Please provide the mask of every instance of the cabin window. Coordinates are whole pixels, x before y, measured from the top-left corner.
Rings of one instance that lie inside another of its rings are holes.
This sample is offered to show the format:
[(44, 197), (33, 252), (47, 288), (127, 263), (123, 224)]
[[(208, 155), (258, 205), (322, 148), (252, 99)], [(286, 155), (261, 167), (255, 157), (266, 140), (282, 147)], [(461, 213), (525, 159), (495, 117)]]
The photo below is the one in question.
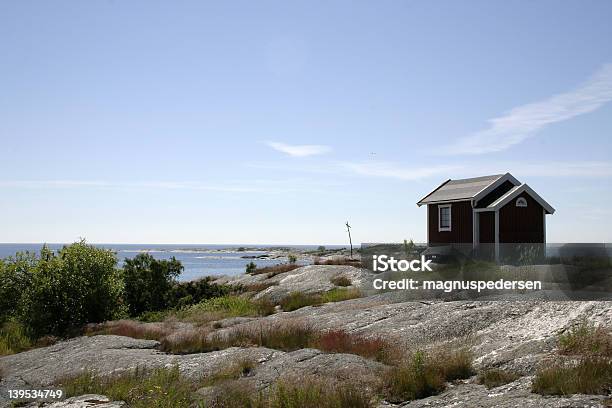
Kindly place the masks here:
[(523, 197), (519, 197), (516, 201), (516, 207), (527, 207), (527, 200)]
[(439, 227), (439, 231), (451, 231), (451, 205), (439, 205), (438, 208), (439, 213), (438, 215)]

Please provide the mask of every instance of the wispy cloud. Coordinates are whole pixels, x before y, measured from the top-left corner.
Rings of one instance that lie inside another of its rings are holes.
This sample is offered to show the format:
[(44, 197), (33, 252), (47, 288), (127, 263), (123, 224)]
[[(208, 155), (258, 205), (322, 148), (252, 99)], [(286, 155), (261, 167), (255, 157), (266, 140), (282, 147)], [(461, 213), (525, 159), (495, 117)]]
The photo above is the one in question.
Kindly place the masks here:
[(398, 162), (386, 161), (328, 161), (315, 166), (298, 163), (248, 163), (247, 166), (256, 169), (281, 171), (287, 173), (300, 173), (323, 176), (328, 180), (344, 176), (359, 176), (383, 178), (410, 181), (417, 181), (427, 179), (454, 178), (474, 177), (489, 174), (499, 174), (510, 172), (519, 178), (528, 177), (569, 177), (592, 178), (612, 178), (612, 162), (602, 161), (543, 161), (533, 162), (511, 161), (489, 161), (477, 163), (463, 161), (445, 165), (423, 165), (407, 166)]
[(530, 137), (543, 128), (548, 125), (570, 119), (577, 116), (594, 111), (612, 99), (612, 64), (606, 64), (578, 88), (565, 93), (554, 95), (545, 100), (528, 104), (514, 108), (502, 116), (489, 120), (490, 126), (486, 129), (461, 139), (445, 151), (449, 154), (480, 154), (501, 151), (519, 143)]
[(279, 142), (267, 141), (266, 144), (270, 147), (276, 150), (294, 157), (303, 157), (323, 154), (332, 151), (331, 147), (326, 145), (291, 145)]
[(27, 188), (84, 188), (137, 189), (162, 189), (185, 190), (202, 190), (232, 192), (254, 192), (262, 190), (255, 186), (232, 184), (209, 184), (200, 182), (188, 181), (145, 181), (131, 182), (115, 181), (93, 180), (63, 180), (0, 180), (0, 187)]

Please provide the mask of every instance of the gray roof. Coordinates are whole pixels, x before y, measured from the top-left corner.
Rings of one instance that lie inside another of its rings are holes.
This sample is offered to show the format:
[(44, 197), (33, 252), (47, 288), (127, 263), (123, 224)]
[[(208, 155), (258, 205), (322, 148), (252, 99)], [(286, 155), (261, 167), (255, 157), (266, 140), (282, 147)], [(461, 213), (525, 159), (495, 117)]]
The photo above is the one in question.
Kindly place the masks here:
[(443, 183), (435, 190), (426, 196), (417, 203), (419, 205), (437, 202), (468, 200), (473, 198), (479, 193), (496, 182), (496, 181), (505, 176), (505, 174), (498, 174), (473, 178), (450, 180), (450, 179)]

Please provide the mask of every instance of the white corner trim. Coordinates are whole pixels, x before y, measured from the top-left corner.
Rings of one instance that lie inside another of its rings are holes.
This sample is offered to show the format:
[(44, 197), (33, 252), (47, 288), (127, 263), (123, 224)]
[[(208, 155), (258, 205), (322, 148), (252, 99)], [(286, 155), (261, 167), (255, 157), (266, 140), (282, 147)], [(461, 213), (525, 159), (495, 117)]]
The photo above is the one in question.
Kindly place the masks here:
[(499, 261), (500, 251), (500, 247), (499, 249), (500, 244), (500, 240), (499, 235), (500, 232), (499, 227), (499, 211), (495, 211), (495, 216), (494, 220), (495, 220), (494, 224), (495, 244), (495, 257), (496, 261)]
[[(438, 231), (441, 232), (452, 231), (452, 205), (450, 204), (443, 204), (437, 206), (438, 225)], [(440, 214), (442, 208), (449, 208), (449, 226), (447, 227), (442, 227), (441, 224), (441, 218)]]

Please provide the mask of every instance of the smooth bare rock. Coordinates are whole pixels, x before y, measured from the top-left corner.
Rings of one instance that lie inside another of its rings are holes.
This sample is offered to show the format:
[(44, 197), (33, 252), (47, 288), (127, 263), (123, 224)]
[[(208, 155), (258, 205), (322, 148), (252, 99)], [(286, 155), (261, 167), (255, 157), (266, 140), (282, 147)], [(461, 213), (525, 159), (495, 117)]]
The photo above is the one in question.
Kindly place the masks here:
[(103, 376), (115, 374), (138, 367), (148, 369), (177, 366), (182, 374), (188, 378), (199, 379), (213, 375), (232, 363), (246, 359), (259, 363), (266, 361), (284, 353), (279, 351), (263, 348), (230, 348), (215, 352), (184, 355), (171, 355), (157, 350), (158, 342), (151, 340), (140, 340), (127, 337), (110, 335), (94, 336), (76, 338), (50, 346), (0, 358), (0, 369), (2, 376), (0, 383), (0, 407), (6, 406), (7, 389), (23, 389), (50, 386), (63, 378), (74, 376), (89, 370)]
[(278, 301), (292, 292), (313, 293), (325, 292), (336, 287), (330, 280), (337, 277), (347, 277), (352, 283), (351, 287), (362, 288), (366, 288), (371, 287), (371, 283), (375, 275), (369, 270), (351, 266), (339, 265), (307, 265), (293, 270), (276, 275), (270, 278), (266, 274), (250, 275), (245, 274), (234, 277), (225, 277), (217, 279), (215, 283), (223, 283), (233, 285), (238, 284), (247, 286), (257, 284), (269, 284), (270, 286), (256, 294), (254, 298), (268, 298), (274, 301)]
[(298, 381), (315, 377), (328, 382), (352, 380), (365, 387), (372, 386), (376, 383), (382, 371), (387, 367), (383, 364), (352, 354), (334, 354), (324, 353), (315, 349), (300, 349), (280, 356), (256, 367), (252, 375), (244, 380), (254, 384), (256, 389), (260, 390), (268, 387), (281, 379)]
[(451, 385), (441, 394), (423, 399), (399, 405), (403, 408), (440, 408), (444, 407), (463, 408), (481, 407), (486, 408), (572, 408), (582, 407), (586, 408), (605, 407), (607, 397), (601, 396), (577, 395), (563, 397), (547, 397), (530, 392), (531, 377), (524, 377), (512, 383), (488, 390), (482, 385), (470, 383), (464, 383), (456, 385)]
[[(380, 363), (351, 354), (334, 354), (324, 353), (315, 349), (300, 349), (292, 352), (288, 352), (255, 367), (248, 375), (238, 379), (235, 385), (246, 393), (252, 393), (256, 395), (260, 392), (265, 392), (280, 380), (291, 384), (297, 384), (313, 380), (320, 381), (330, 385), (341, 382), (349, 381), (364, 389), (374, 390), (380, 382), (381, 373), (388, 367)], [(212, 405), (213, 401), (224, 393), (223, 382), (218, 386), (206, 386), (197, 391), (200, 397)]]
[(52, 408), (124, 408), (128, 405), (122, 401), (111, 401), (107, 396), (92, 394), (88, 394), (64, 399), (66, 400), (50, 403), (33, 403), (26, 406), (26, 408), (37, 408), (39, 407)]
[(564, 301), (560, 302), (534, 301), (513, 302), (503, 301), (480, 302), (476, 301), (446, 302), (401, 302), (392, 294), (383, 294), (370, 297), (312, 307), (307, 307), (291, 312), (278, 313), (258, 320), (234, 326), (226, 331), (265, 324), (302, 322), (317, 330), (342, 330), (367, 337), (381, 337), (408, 350), (444, 345), (451, 343), (450, 347), (467, 346), (474, 353), (476, 367), (500, 367), (514, 370), (526, 375), (534, 373), (540, 359), (555, 349), (557, 336), (573, 325), (585, 320), (607, 327), (612, 327), (612, 303), (603, 301), (579, 302)]

